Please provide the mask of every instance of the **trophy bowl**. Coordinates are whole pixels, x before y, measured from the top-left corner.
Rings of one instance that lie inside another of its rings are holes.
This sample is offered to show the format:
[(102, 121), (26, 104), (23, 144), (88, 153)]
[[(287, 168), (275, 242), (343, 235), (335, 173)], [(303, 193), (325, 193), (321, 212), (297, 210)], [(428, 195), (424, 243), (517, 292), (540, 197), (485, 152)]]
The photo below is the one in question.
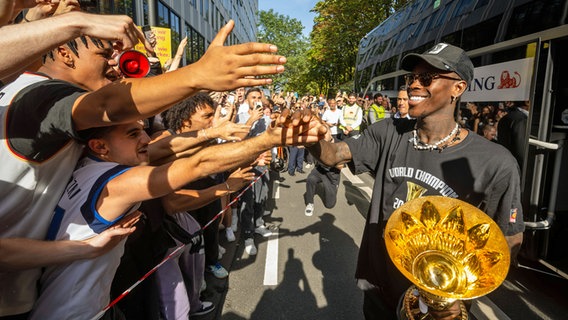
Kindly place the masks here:
[(497, 288), (505, 279), (509, 268), (510, 258), (508, 245), (499, 227), (492, 219), (479, 209), (461, 200), (439, 196), (425, 196), (409, 201), (396, 210), (391, 216), (386, 224), (385, 233), (386, 248), (391, 259), (400, 272), (416, 286), (424, 303), (435, 309), (442, 310), (454, 301), (471, 299), (485, 295)]

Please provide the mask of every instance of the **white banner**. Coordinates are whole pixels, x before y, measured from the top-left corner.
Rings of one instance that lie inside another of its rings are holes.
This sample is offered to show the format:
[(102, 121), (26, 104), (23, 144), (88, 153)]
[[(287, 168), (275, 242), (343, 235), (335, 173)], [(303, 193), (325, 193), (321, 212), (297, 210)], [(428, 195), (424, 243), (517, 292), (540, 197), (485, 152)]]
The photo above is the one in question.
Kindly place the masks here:
[(530, 99), (530, 88), (533, 72), (534, 57), (523, 59), (479, 67), (474, 69), (474, 79), (466, 91), (462, 96), (461, 100), (465, 102), (511, 101), (525, 101)]

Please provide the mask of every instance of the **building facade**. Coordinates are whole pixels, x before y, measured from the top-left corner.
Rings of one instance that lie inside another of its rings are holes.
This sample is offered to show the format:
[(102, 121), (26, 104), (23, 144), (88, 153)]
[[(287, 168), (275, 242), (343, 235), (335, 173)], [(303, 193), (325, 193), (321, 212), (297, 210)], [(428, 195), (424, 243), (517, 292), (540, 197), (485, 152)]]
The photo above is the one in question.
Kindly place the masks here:
[(169, 28), (171, 29), (171, 40), (172, 56), (174, 55), (182, 38), (188, 36), (188, 43), (182, 64), (185, 65), (197, 61), (204, 53), (220, 28), (231, 19), (235, 21), (235, 28), (227, 40), (226, 45), (244, 43), (257, 40), (258, 0), (92, 0), (90, 11), (111, 14), (124, 14), (132, 17), (137, 25), (146, 25)]

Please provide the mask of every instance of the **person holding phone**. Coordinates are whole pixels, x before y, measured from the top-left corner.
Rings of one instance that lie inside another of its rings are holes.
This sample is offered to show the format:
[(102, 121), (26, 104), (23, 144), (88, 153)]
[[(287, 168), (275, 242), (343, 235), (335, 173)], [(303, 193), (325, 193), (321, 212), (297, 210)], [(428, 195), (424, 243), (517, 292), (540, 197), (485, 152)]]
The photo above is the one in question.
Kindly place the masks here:
[[(245, 252), (251, 256), (256, 255), (257, 251), (253, 237), (256, 232), (264, 237), (268, 237), (273, 234), (264, 224), (262, 217), (264, 213), (265, 203), (268, 197), (268, 192), (269, 174), (264, 174), (262, 178), (243, 194), (240, 204), (240, 218), (245, 246)], [(254, 137), (260, 135), (270, 127), (271, 118), (264, 115), (262, 100), (263, 95), (260, 88), (255, 87), (248, 90), (245, 95), (245, 102), (249, 107), (248, 112), (238, 113), (236, 123), (244, 123), (252, 127), (248, 135), (243, 135), (243, 139), (246, 137)], [(253, 170), (256, 176), (260, 175), (267, 168), (265, 163), (258, 163)]]

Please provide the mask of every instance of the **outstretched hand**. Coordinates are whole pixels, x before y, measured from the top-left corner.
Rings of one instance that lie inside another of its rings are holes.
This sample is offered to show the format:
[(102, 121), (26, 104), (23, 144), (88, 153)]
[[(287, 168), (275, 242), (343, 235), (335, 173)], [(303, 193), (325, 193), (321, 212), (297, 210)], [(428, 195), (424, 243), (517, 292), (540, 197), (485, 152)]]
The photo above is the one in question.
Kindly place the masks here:
[[(262, 86), (272, 83), (272, 79), (266, 78), (267, 75), (283, 73), (284, 69), (283, 64), (286, 63), (286, 57), (273, 54), (277, 52), (277, 47), (271, 44), (257, 43), (248, 43), (230, 46), (223, 46), (234, 26), (234, 22), (232, 19), (222, 28), (214, 39), (202, 58), (194, 64), (195, 66), (192, 71), (192, 76), (196, 82), (198, 89), (221, 91), (231, 90), (240, 87)], [(212, 74), (211, 70), (216, 70)]]
[(213, 136), (227, 141), (241, 141), (242, 139), (234, 134), (247, 134), (250, 130), (250, 126), (243, 124), (237, 124), (231, 121), (230, 121), (229, 117), (223, 117), (225, 118), (220, 118), (215, 121), (211, 130), (215, 131), (214, 132)]
[(142, 213), (139, 210), (126, 216), (120, 220), (111, 227), (99, 234), (91, 238), (83, 241), (87, 244), (91, 246), (93, 250), (91, 258), (94, 258), (103, 255), (112, 249), (128, 236), (134, 232), (136, 228), (134, 226), (139, 220)]
[(270, 127), (267, 131), (274, 143), (278, 145), (309, 145), (315, 143), (324, 138), (328, 130), (328, 128), (315, 113), (308, 109), (294, 112), (292, 115), (290, 109), (285, 109), (279, 114), (277, 113), (273, 115), (273, 120)]
[(268, 150), (259, 155), (253, 162), (251, 165), (254, 166), (266, 166), (271, 164), (272, 158), (271, 152), (272, 151)]
[(243, 168), (239, 168), (231, 173), (226, 182), (227, 186), (228, 186), (230, 191), (233, 192), (239, 191), (241, 189), (254, 179), (255, 176), (251, 166)]

